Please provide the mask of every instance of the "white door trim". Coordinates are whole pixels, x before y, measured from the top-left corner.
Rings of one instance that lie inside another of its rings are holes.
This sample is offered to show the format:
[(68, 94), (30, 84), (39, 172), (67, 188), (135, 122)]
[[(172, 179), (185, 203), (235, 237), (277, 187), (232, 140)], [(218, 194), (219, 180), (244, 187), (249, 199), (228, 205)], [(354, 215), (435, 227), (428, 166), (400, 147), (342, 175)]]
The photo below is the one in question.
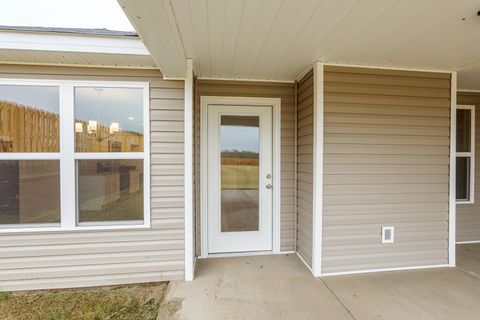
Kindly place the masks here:
[[(208, 179), (208, 254), (219, 253), (273, 251), (273, 241), (272, 232), (273, 226), (272, 219), (273, 189), (269, 189), (265, 186), (272, 183), (272, 178), (266, 178), (267, 174), (273, 174), (272, 162), (273, 150), (272, 123), (273, 111), (271, 106), (247, 106), (215, 105), (209, 104), (208, 109)], [(258, 197), (258, 230), (222, 232), (222, 203), (223, 195), (220, 163), (222, 158), (221, 154), (222, 128), (221, 120), (223, 116), (241, 116), (253, 117), (258, 120), (258, 148), (259, 156), (257, 190), (253, 191)]]
[(207, 195), (208, 185), (207, 179), (208, 171), (207, 167), (208, 151), (207, 122), (208, 116), (207, 111), (207, 105), (228, 105), (251, 106), (271, 106), (273, 117), (272, 121), (273, 149), (272, 160), (273, 184), (272, 225), (272, 241), (273, 253), (280, 253), (280, 212), (281, 190), (281, 165), (280, 161), (281, 153), (281, 98), (275, 98), (234, 97), (225, 97), (203, 96), (200, 99), (200, 123), (200, 142), (201, 146), (200, 157), (201, 164), (200, 181), (200, 188), (201, 246), (201, 258), (208, 258), (208, 240), (207, 203), (208, 199)]

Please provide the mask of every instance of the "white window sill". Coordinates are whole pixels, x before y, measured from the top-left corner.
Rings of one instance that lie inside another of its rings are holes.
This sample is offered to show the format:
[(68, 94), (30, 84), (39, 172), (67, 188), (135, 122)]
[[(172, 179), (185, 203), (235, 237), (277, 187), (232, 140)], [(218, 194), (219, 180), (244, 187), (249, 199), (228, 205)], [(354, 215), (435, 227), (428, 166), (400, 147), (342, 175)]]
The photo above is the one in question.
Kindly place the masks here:
[(470, 205), (476, 203), (473, 201), (456, 201), (456, 205), (468, 205), (468, 204)]
[(89, 231), (96, 230), (100, 231), (105, 230), (126, 230), (124, 229), (134, 230), (149, 229), (151, 228), (150, 224), (121, 224), (115, 225), (109, 224), (111, 225), (79, 225), (75, 227), (71, 228), (56, 226), (22, 227), (3, 227), (3, 229), (0, 229), (0, 234), (23, 233), (31, 233), (54, 232), (70, 232)]

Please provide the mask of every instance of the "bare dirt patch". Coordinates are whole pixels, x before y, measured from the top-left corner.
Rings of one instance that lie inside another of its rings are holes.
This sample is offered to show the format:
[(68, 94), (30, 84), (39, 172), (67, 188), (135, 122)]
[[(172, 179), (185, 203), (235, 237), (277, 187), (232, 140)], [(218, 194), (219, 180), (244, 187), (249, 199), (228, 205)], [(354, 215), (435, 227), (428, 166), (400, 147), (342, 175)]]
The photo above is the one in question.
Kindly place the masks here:
[(100, 320), (156, 320), (160, 310), (163, 319), (168, 319), (174, 315), (180, 305), (172, 305), (168, 303), (163, 303), (168, 284), (167, 282), (158, 283), (91, 288), (33, 291), (13, 293), (0, 293), (0, 319), (5, 320), (65, 320), (69, 319)]

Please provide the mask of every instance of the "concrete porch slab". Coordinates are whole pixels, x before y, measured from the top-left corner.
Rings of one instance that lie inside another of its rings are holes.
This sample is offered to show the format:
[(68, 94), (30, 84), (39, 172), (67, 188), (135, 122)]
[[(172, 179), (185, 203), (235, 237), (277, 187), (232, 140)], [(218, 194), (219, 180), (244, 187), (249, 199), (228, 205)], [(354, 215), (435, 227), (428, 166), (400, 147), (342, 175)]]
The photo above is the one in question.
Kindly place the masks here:
[(457, 268), (479, 279), (480, 279), (480, 244), (460, 244), (456, 246), (457, 260)]
[(300, 319), (304, 320), (313, 319), (319, 320), (324, 319), (353, 319), (322, 281), (313, 277), (310, 272), (296, 256), (297, 255), (276, 255), (198, 260), (197, 271), (195, 280), (191, 282), (172, 282), (167, 299), (182, 299), (182, 306), (178, 315), (179, 319), (211, 320), (256, 319), (266, 320), (271, 319)]
[(322, 279), (357, 320), (370, 319), (405, 320), (410, 319), (433, 320), (464, 320), (478, 319), (480, 315), (480, 281), (465, 273), (455, 269), (446, 268), (438, 269), (376, 273), (359, 275), (332, 277)]
[[(480, 314), (480, 280), (464, 271), (450, 268), (389, 272), (329, 277), (321, 279), (314, 278), (297, 256), (293, 254), (245, 257), (207, 259), (198, 261), (196, 279), (192, 282), (172, 282), (166, 301), (181, 301), (181, 307), (175, 319), (215, 320), (254, 319), (293, 320), (297, 319), (360, 320), (410, 320), (414, 319), (429, 320), (465, 320), (478, 319)], [(466, 254), (462, 260), (476, 258), (475, 254)], [(478, 266), (472, 261), (461, 261), (460, 264), (470, 263), (474, 267)]]

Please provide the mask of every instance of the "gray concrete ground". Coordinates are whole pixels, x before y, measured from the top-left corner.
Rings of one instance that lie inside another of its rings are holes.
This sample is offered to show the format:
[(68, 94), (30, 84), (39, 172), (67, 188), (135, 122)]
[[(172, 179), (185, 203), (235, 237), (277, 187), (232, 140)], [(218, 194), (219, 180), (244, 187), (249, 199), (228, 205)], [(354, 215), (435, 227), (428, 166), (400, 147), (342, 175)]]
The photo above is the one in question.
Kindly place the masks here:
[[(322, 279), (313, 278), (310, 273), (296, 255), (278, 255), (211, 259), (198, 261), (196, 279), (192, 282), (172, 282), (168, 293), (167, 300), (181, 301), (182, 306), (177, 314), (177, 319), (213, 320), (256, 319), (266, 320), (271, 319), (326, 319), (330, 320), (343, 319), (365, 320), (382, 319), (394, 320), (398, 319), (445, 320), (480, 319), (480, 278), (464, 270), (448, 268), (329, 277)], [(467, 253), (460, 263), (467, 264), (463, 260), (469, 258)]]
[(480, 244), (462, 244), (457, 246), (457, 268), (479, 279), (480, 279)]

